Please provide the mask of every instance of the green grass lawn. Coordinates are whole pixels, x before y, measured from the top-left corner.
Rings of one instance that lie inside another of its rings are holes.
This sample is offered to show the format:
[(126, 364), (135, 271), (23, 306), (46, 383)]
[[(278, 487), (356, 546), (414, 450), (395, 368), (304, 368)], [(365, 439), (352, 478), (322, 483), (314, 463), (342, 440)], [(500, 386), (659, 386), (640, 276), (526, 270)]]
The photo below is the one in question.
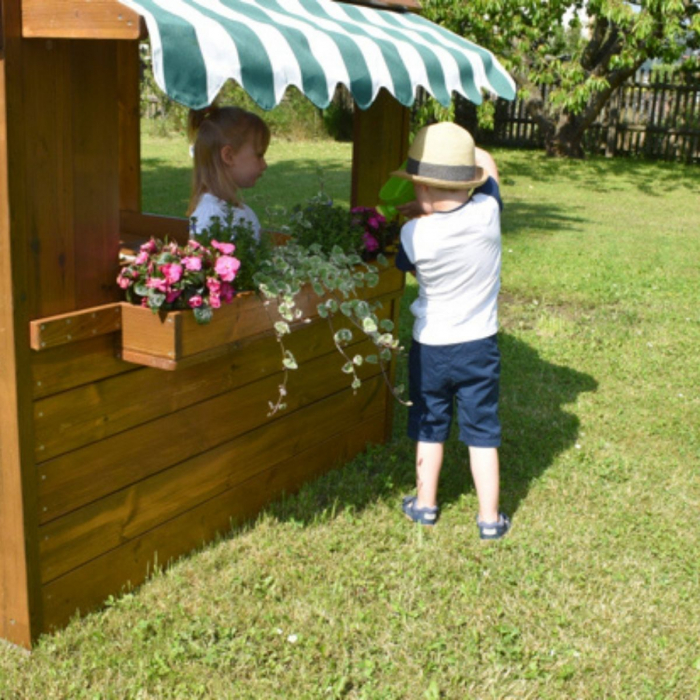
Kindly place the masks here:
[[(502, 503), (513, 516), (514, 532), (502, 543), (481, 544), (475, 525), (476, 499), (467, 468), (467, 450), (454, 439), (448, 445), (440, 492), (442, 519), (432, 532), (411, 525), (400, 514), (401, 497), (414, 486), (413, 445), (404, 437), (405, 409), (397, 406), (394, 438), (269, 508), (254, 522), (155, 576), (147, 584), (40, 642), (32, 656), (7, 646), (0, 660), (0, 698), (183, 698), (550, 699), (649, 698), (688, 699), (700, 697), (700, 551), (699, 544), (700, 468), (700, 306), (700, 170), (696, 167), (628, 161), (557, 162), (534, 152), (498, 151), (503, 193), (502, 388)], [(247, 201), (260, 212), (270, 203), (288, 206), (318, 191), (317, 165), (326, 174), (327, 190), (340, 200), (349, 195), (349, 145), (322, 143), (272, 144), (268, 173)], [(182, 142), (152, 140), (145, 144), (145, 208), (180, 215), (186, 206), (189, 160)], [(401, 334), (410, 338), (408, 304), (417, 291), (409, 278)]]

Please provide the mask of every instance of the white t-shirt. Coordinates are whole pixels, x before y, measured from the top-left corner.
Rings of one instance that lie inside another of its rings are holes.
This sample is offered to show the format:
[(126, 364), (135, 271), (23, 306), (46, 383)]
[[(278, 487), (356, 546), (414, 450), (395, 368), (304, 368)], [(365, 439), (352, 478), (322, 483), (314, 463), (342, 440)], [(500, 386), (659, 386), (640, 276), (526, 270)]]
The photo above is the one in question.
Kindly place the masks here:
[[(218, 217), (223, 224), (230, 206), (234, 213), (233, 225), (246, 222), (251, 223), (256, 240), (260, 238), (260, 224), (258, 218), (251, 208), (244, 204), (239, 207), (234, 207), (210, 193), (205, 193), (201, 197), (195, 210), (190, 217), (190, 235), (195, 235), (210, 226), (214, 217)], [(191, 220), (196, 217), (196, 222)]]
[(500, 286), (501, 251), (499, 198), (477, 192), (466, 204), (450, 212), (439, 212), (409, 221), (402, 227), (401, 242), (406, 255), (415, 268), (415, 273), (419, 286), (419, 295), (410, 307), (414, 316), (413, 339), (428, 345), (447, 345), (486, 338), (498, 332), (497, 299)]

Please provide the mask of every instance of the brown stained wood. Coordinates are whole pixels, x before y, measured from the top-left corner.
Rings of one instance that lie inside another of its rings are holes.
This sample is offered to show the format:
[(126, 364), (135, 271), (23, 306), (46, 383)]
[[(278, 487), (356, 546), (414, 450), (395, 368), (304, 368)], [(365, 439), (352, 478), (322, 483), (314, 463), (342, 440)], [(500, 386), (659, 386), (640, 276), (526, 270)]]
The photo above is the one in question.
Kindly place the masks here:
[[(182, 410), (136, 426), (132, 429), (41, 464), (38, 469), (39, 491), (39, 519), (44, 523), (208, 450), (212, 449), (249, 431), (262, 427), (270, 429), (276, 421), (283, 421), (294, 411), (344, 389), (349, 385), (349, 378), (340, 371), (342, 361), (333, 355), (325, 355), (304, 364), (305, 374), (300, 371), (290, 373), (287, 409), (273, 417), (269, 416), (268, 401), (276, 399), (278, 386), (282, 379), (281, 371), (241, 388), (204, 400), (204, 387), (201, 401)], [(359, 375), (368, 379), (379, 371), (376, 365), (365, 364)], [(99, 473), (99, 479), (92, 478)]]
[(76, 310), (121, 300), (122, 294), (116, 283), (119, 266), (119, 135), (117, 42), (99, 41), (71, 41), (70, 45), (71, 65), (71, 83), (68, 95), (73, 106), (72, 117), (73, 143), (72, 162), (74, 220), (75, 306), (66, 310)]
[(118, 133), (119, 139), (119, 209), (135, 212), (141, 212), (141, 160), (140, 137), (140, 58), (138, 41), (118, 42), (117, 51), (118, 105), (119, 125)]
[(379, 202), (378, 193), (389, 177), (391, 172), (399, 167), (407, 155), (409, 128), (409, 110), (403, 106), (386, 91), (382, 89), (374, 103), (365, 111), (356, 109), (354, 113), (353, 159), (352, 172), (352, 191), (351, 198), (353, 206), (376, 206)]
[(123, 543), (134, 538), (227, 489), (284, 460), (312, 447), (330, 436), (336, 435), (382, 410), (386, 398), (381, 377), (376, 377), (365, 382), (355, 395), (348, 389), (298, 411), (289, 413), (271, 425), (265, 425), (215, 450), (203, 454), (49, 523), (40, 529), (42, 581), (47, 582)]
[(382, 416), (381, 412), (341, 434), (336, 435), (226, 491), (211, 499), (55, 580), (43, 587), (43, 600), (46, 611), (45, 631), (64, 626), (77, 610), (84, 613), (101, 605), (108, 596), (141, 584), (154, 569), (154, 564), (162, 566), (230, 529), (231, 523), (239, 523), (255, 515), (268, 503), (284, 493), (293, 493), (305, 481), (349, 460), (371, 443), (379, 443), (382, 439)]
[(23, 74), (25, 114), (29, 134), (26, 146), (27, 170), (27, 198), (24, 204), (30, 238), (31, 266), (29, 270), (31, 289), (31, 315), (34, 319), (70, 311), (76, 308), (74, 219), (73, 154), (72, 106), (70, 100), (71, 72), (71, 48), (68, 42), (53, 41), (49, 42), (23, 42)]
[[(320, 367), (310, 362), (311, 381), (298, 374), (290, 375), (288, 408), (273, 417), (269, 417), (267, 401), (275, 398), (281, 374), (190, 407), (177, 413), (137, 427), (40, 465), (38, 472), (39, 488), (39, 520), (45, 523), (179, 463), (195, 457), (250, 431), (260, 428), (275, 434), (278, 421), (287, 426), (285, 421), (294, 410), (324, 399), (333, 393), (348, 388), (348, 379), (340, 371), (340, 365), (331, 365), (326, 357)], [(360, 374), (365, 379), (371, 379), (372, 373), (378, 371), (374, 365), (364, 365)]]
[(26, 109), (25, 96), (29, 88), (23, 84), (23, 46), (20, 40), (21, 8), (19, 0), (3, 0), (2, 5), (0, 73), (0, 537), (0, 637), (29, 648), (43, 626), (38, 554), (38, 526), (36, 514), (36, 485), (32, 446), (30, 351), (27, 340), (27, 327), (30, 317), (29, 232), (32, 226), (26, 211), (28, 176), (27, 142), (35, 137), (30, 128), (32, 119)]
[(138, 14), (114, 0), (22, 0), (22, 35), (27, 38), (103, 39), (137, 39), (142, 35), (141, 20)]
[(99, 335), (109, 334), (121, 328), (121, 303), (115, 303), (40, 319), (30, 322), (30, 344), (33, 350), (40, 351), (69, 343), (78, 342)]
[(33, 395), (35, 399), (43, 398), (127, 372), (139, 371), (134, 365), (121, 361), (119, 354), (121, 350), (121, 337), (118, 332), (88, 339), (75, 344), (59, 346), (37, 353), (32, 353), (32, 381)]
[(173, 217), (129, 211), (122, 208), (120, 212), (120, 224), (121, 240), (124, 246), (137, 249), (139, 245), (152, 237), (163, 239), (175, 240), (181, 244), (185, 244), (189, 236), (189, 222), (187, 218)]
[[(173, 373), (152, 369), (107, 378), (103, 381), (83, 386), (34, 402), (34, 416), (37, 460), (41, 462), (162, 416), (280, 371), (281, 353), (279, 345), (272, 336), (249, 343), (229, 346), (231, 352), (216, 358), (209, 363), (195, 364)], [(311, 359), (330, 353), (339, 364), (341, 359), (335, 350), (330, 329), (324, 321), (298, 328), (287, 339), (286, 346), (296, 355), (302, 377), (312, 370), (306, 366)], [(340, 318), (336, 327), (349, 327), (349, 321)], [(355, 342), (359, 342), (364, 335), (355, 332)], [(381, 320), (388, 312), (388, 308), (377, 315)]]

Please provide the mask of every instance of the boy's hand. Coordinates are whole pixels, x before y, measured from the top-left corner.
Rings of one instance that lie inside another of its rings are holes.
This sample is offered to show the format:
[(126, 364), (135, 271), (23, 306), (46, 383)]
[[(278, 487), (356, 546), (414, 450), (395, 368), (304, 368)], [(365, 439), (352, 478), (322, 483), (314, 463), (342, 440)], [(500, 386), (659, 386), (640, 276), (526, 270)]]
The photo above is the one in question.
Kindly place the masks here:
[(427, 204), (421, 204), (417, 199), (402, 205), (395, 206), (400, 214), (409, 219), (415, 218), (429, 214), (431, 212), (427, 210)]

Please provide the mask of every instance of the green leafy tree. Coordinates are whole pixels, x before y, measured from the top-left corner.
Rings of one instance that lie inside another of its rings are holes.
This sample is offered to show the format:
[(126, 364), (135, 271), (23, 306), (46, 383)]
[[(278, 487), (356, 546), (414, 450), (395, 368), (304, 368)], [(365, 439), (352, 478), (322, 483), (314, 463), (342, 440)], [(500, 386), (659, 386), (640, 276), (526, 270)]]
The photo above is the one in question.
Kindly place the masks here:
[[(585, 131), (596, 120), (614, 91), (636, 72), (646, 60), (659, 59), (666, 63), (684, 62), (685, 67), (698, 67), (697, 49), (700, 44), (700, 0), (643, 0), (635, 4), (624, 0), (548, 0), (424, 0), (424, 13), (428, 18), (493, 51), (515, 79), (528, 113), (536, 122), (544, 139), (547, 153), (554, 156), (583, 157), (582, 141)], [(542, 85), (550, 86), (546, 102), (542, 97)]]

